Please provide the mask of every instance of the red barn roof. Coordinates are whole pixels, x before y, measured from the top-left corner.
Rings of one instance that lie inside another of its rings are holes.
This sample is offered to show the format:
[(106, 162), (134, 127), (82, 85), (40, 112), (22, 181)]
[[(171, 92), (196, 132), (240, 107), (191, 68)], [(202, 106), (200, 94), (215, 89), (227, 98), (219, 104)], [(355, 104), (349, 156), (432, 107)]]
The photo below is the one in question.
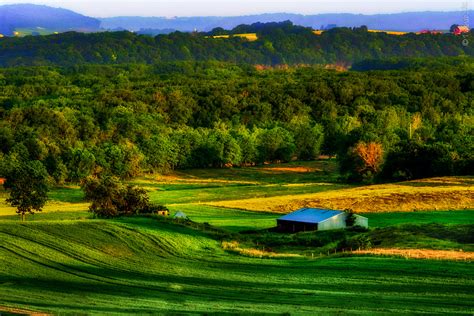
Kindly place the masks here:
[(458, 26), (454, 29), (453, 34), (456, 35), (460, 35), (464, 33), (468, 33), (470, 30), (468, 26)]

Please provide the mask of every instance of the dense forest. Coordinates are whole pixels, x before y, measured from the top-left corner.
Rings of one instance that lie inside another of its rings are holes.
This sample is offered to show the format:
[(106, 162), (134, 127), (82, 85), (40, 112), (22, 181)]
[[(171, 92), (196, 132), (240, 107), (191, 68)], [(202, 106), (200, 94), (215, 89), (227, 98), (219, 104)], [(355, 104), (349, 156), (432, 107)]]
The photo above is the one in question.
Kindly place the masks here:
[[(368, 32), (366, 27), (354, 28), (335, 28), (318, 35), (314, 35), (311, 28), (296, 26), (289, 22), (279, 23), (258, 23), (251, 25), (241, 25), (229, 31), (218, 28), (209, 33), (184, 33), (176, 32), (166, 35), (159, 35), (155, 37), (127, 32), (107, 32), (86, 34), (70, 32), (56, 35), (18, 38), (4, 38), (0, 40), (0, 66), (17, 66), (44, 65), (69, 66), (88, 63), (101, 64), (143, 63), (150, 64), (161, 62), (184, 61), (221, 61), (234, 63), (259, 64), (266, 65), (331, 64), (340, 63), (349, 64), (369, 59), (377, 59), (395, 57), (432, 57), (474, 55), (474, 45), (462, 45), (463, 40), (474, 43), (472, 32), (465, 37), (448, 34), (416, 34), (412, 33), (400, 36)], [(251, 41), (236, 37), (225, 39), (208, 37), (214, 34), (233, 34), (246, 32), (257, 33), (259, 40)]]
[(0, 177), (17, 160), (40, 161), (53, 182), (79, 181), (89, 175), (105, 172), (125, 179), (148, 172), (164, 172), (179, 168), (239, 166), (304, 159), (315, 159), (321, 154), (336, 155), (341, 167), (341, 174), (350, 180), (407, 179), (430, 176), (473, 173), (474, 166), (474, 62), (470, 59), (460, 59), (435, 72), (422, 67), (386, 71), (340, 72), (313, 67), (295, 67), (260, 70), (256, 67), (216, 62), (179, 62), (150, 65), (139, 64), (117, 65), (80, 65), (68, 67), (17, 67), (0, 69)]

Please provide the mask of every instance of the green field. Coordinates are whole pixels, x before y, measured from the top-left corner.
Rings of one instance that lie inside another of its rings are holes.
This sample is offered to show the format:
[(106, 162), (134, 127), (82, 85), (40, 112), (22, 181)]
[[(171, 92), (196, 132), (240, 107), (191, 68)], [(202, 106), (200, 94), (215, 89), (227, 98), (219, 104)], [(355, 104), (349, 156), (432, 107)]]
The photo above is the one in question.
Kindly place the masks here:
[(0, 281), (1, 301), (3, 305), (59, 313), (158, 313), (172, 310), (177, 313), (258, 313), (321, 314), (351, 313), (358, 314), (415, 313), (420, 312), (432, 314), (455, 313), (473, 313), (472, 294), (473, 281), (472, 264), (436, 261), (423, 261), (369, 257), (329, 258), (322, 260), (295, 259), (287, 260), (255, 259), (225, 253), (215, 240), (198, 231), (148, 219), (129, 219), (116, 221), (78, 221), (21, 223), (1, 222), (0, 227), (2, 245), (0, 249), (1, 267)]
[(15, 32), (19, 32), (17, 36), (25, 36), (34, 34), (39, 35), (47, 35), (54, 34), (58, 33), (54, 30), (43, 28), (38, 27), (34, 28), (17, 28), (16, 27)]
[[(334, 162), (291, 163), (279, 169), (275, 166), (260, 168), (242, 168), (230, 170), (192, 170), (163, 177), (137, 178), (130, 182), (147, 188), (153, 202), (165, 204), (173, 211), (184, 211), (195, 223), (209, 223), (188, 226), (158, 217), (143, 217), (108, 220), (93, 219), (83, 200), (83, 194), (78, 186), (59, 187), (50, 191), (50, 201), (44, 212), (30, 216), (23, 223), (5, 203), (6, 192), (0, 191), (0, 313), (8, 308), (18, 308), (18, 312), (43, 311), (58, 314), (66, 313), (107, 314), (165, 313), (182, 314), (192, 313), (239, 314), (365, 314), (472, 314), (474, 310), (474, 274), (471, 262), (439, 260), (423, 260), (368, 256), (349, 256), (342, 253), (312, 257), (312, 253), (329, 250), (341, 241), (367, 236), (384, 247), (392, 247), (473, 250), (472, 235), (474, 221), (472, 210), (369, 213), (370, 232), (333, 232), (303, 233), (292, 235), (268, 232), (280, 215), (266, 212), (254, 212), (210, 206), (202, 203), (212, 201), (322, 192), (345, 188), (332, 173)], [(296, 258), (265, 259), (240, 255), (223, 249), (221, 242), (235, 240), (247, 247), (271, 247), (272, 251), (299, 254)], [(310, 172), (288, 171), (286, 167), (297, 168), (307, 167)]]

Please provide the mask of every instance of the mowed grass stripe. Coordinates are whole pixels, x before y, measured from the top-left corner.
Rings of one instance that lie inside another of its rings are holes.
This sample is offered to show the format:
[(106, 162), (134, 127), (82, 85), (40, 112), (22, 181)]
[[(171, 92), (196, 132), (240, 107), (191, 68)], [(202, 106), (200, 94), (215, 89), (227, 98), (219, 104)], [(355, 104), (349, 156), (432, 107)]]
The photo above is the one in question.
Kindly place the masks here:
[[(369, 314), (392, 312), (404, 313), (425, 312), (432, 314), (443, 313), (465, 313), (472, 310), (473, 273), (470, 265), (462, 263), (424, 261), (422, 266), (415, 260), (368, 258), (338, 258), (319, 260), (266, 260), (240, 257), (223, 252), (216, 241), (197, 231), (144, 219), (133, 219), (116, 222), (94, 221), (68, 224), (48, 222), (41, 224), (0, 223), (1, 237), (14, 233), (1, 248), (0, 285), (2, 305), (14, 306), (57, 313), (63, 312), (110, 313), (157, 313), (170, 310), (181, 312), (204, 312), (279, 313), (288, 312), (296, 314), (335, 313), (342, 311)], [(123, 239), (130, 240), (124, 245), (134, 256), (118, 256), (117, 253), (104, 251), (104, 247), (123, 244)], [(15, 247), (22, 249), (24, 256), (12, 256), (10, 251)], [(23, 236), (23, 241), (13, 242)], [(28, 304), (23, 298), (28, 294)], [(62, 269), (56, 269), (58, 263)]]

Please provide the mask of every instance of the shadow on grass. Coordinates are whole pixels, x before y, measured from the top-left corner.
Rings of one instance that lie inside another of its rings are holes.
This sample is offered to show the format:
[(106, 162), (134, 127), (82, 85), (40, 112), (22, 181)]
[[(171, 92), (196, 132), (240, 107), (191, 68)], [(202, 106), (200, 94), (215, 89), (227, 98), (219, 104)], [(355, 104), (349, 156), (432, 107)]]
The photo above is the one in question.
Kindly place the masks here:
[(57, 187), (50, 191), (48, 195), (49, 199), (53, 201), (72, 203), (76, 203), (83, 202), (84, 200), (84, 194), (82, 190), (78, 187)]
[(231, 181), (244, 181), (255, 182), (263, 184), (294, 183), (321, 182), (337, 182), (338, 177), (336, 161), (326, 160), (324, 161), (293, 162), (281, 164), (270, 164), (262, 166), (244, 167), (239, 167), (224, 169), (193, 169), (177, 172), (177, 174), (184, 179), (209, 179)]

